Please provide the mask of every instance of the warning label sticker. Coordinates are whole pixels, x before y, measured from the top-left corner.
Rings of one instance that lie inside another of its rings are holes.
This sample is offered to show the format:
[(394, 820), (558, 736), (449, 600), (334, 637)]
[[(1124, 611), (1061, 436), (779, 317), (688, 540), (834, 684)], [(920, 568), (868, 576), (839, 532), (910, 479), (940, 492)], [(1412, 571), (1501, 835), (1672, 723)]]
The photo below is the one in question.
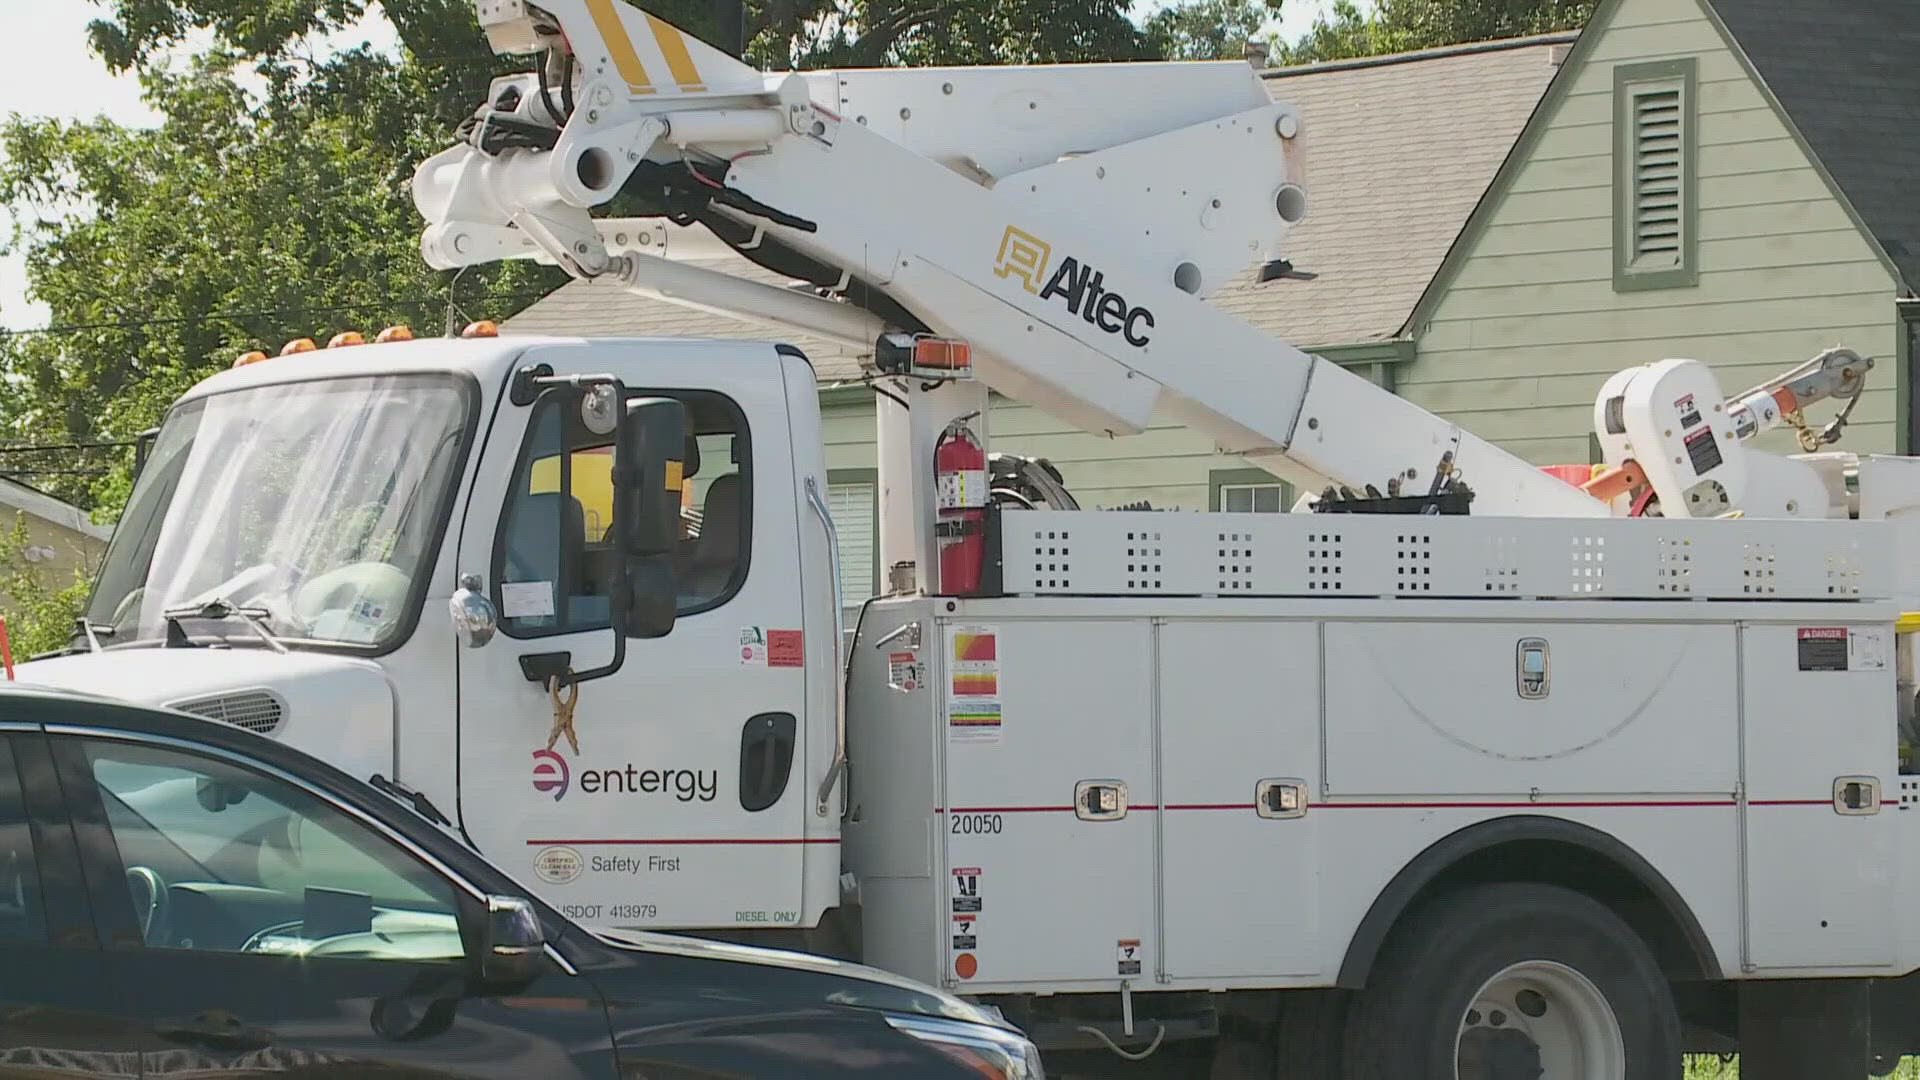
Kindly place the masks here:
[(1688, 394), (1678, 398), (1675, 402), (1675, 407), (1680, 419), (1683, 428), (1690, 428), (1700, 423), (1702, 418), (1695, 401), (1694, 395)]
[(1142, 952), (1139, 939), (1119, 939), (1116, 948), (1117, 974), (1124, 976), (1142, 974)]
[(911, 652), (897, 652), (889, 654), (889, 688), (908, 693), (915, 691), (922, 683), (920, 665), (915, 654)]
[(1714, 437), (1714, 432), (1709, 426), (1687, 434), (1683, 441), (1695, 475), (1702, 476), (1723, 464), (1723, 458)]
[(799, 630), (768, 630), (767, 635), (767, 664), (771, 667), (800, 667), (804, 665), (804, 633)]
[(1849, 670), (1862, 671), (1886, 670), (1890, 649), (1887, 630), (1879, 628), (1863, 628), (1852, 630), (1849, 635)]
[(1798, 668), (1802, 671), (1846, 671), (1849, 667), (1849, 632), (1845, 627), (1802, 627), (1797, 630), (1797, 648)]
[(950, 742), (991, 743), (1001, 741), (1002, 713), (1000, 697), (1000, 666), (997, 654), (997, 630), (988, 626), (956, 626), (950, 631), (949, 682), (946, 706)]
[(979, 890), (981, 871), (977, 866), (952, 869), (952, 886), (951, 907), (953, 914), (978, 914), (982, 909), (982, 900)]
[(964, 950), (977, 950), (977, 916), (972, 914), (956, 914), (953, 916), (952, 949), (957, 951)]
[(766, 631), (760, 627), (742, 627), (739, 639), (739, 655), (741, 664), (751, 666), (765, 666), (767, 662), (768, 645)]

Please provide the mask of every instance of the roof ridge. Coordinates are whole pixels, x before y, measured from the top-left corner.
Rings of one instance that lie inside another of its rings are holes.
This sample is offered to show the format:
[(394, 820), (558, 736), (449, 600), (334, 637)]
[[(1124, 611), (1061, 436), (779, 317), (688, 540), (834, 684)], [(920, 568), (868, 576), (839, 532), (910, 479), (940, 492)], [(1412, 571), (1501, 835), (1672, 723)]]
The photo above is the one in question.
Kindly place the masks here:
[(1570, 44), (1579, 38), (1579, 31), (1562, 31), (1522, 37), (1463, 43), (1405, 52), (1325, 61), (1302, 65), (1265, 69), (1258, 73), (1262, 79), (1278, 79), (1325, 72), (1395, 65), (1456, 56), (1517, 49), (1543, 45)]

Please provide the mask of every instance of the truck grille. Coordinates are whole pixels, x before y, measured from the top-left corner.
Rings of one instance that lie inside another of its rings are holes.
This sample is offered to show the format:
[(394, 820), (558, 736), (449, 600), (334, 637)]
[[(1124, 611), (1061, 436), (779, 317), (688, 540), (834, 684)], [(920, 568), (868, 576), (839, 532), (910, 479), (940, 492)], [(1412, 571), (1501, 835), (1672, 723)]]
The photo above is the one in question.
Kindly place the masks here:
[(285, 715), (285, 705), (276, 695), (264, 690), (252, 690), (176, 703), (172, 707), (178, 710), (236, 726), (264, 735), (273, 733), (281, 724)]

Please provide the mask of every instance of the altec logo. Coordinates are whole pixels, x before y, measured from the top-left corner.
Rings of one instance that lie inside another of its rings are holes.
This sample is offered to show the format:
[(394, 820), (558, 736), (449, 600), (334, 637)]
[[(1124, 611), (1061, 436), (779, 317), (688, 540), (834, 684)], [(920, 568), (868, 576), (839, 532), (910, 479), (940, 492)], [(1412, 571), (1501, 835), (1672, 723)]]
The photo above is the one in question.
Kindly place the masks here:
[(1044, 301), (1058, 296), (1064, 299), (1068, 310), (1105, 333), (1120, 333), (1129, 344), (1140, 348), (1149, 343), (1146, 329), (1155, 326), (1154, 315), (1143, 307), (1131, 306), (1120, 294), (1104, 289), (1104, 273), (1070, 256), (1062, 259), (1049, 278), (1047, 272), (1052, 259), (1051, 245), (1011, 225), (1005, 230), (996, 260), (995, 273), (999, 278), (1018, 277), (1026, 289)]
[(533, 787), (541, 793), (552, 792), (556, 803), (564, 796), (569, 788), (571, 775), (570, 768), (564, 758), (553, 750), (543, 749), (533, 752), (534, 763), (532, 777)]

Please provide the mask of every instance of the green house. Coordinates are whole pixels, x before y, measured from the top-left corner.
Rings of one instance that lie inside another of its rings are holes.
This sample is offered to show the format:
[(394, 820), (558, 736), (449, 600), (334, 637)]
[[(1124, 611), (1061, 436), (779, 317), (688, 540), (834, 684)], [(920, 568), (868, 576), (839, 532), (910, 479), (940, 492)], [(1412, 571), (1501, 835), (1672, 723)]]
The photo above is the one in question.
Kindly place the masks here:
[[(1680, 355), (1711, 362), (1731, 395), (1837, 344), (1878, 361), (1841, 448), (1885, 453), (1912, 446), (1907, 365), (1915, 335), (1912, 283), (1920, 278), (1920, 5), (1872, 0), (1603, 0), (1406, 326), (1418, 355), (1400, 369), (1399, 392), (1538, 463), (1587, 461), (1593, 399), (1605, 375), (1631, 364)], [(1763, 436), (1769, 449), (1797, 450), (1790, 431)]]

